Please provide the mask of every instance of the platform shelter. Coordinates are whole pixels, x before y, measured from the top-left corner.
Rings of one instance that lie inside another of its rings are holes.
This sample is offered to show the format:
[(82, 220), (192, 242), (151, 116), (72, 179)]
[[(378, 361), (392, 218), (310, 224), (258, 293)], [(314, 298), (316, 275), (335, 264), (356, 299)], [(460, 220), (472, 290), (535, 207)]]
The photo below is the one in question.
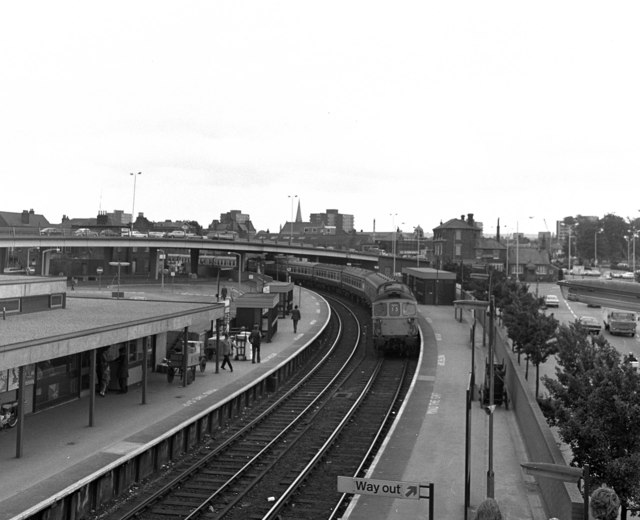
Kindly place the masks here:
[(277, 311), (278, 315), (283, 318), (287, 316), (291, 311), (293, 303), (293, 296), (294, 284), (291, 282), (287, 282), (271, 281), (265, 288), (265, 293), (278, 294), (279, 298)]
[(402, 269), (403, 282), (410, 287), (419, 304), (432, 305), (452, 305), (455, 299), (456, 279), (456, 274), (448, 271), (430, 268), (409, 267)]
[(254, 324), (259, 324), (261, 332), (266, 341), (270, 342), (273, 336), (277, 332), (278, 322), (278, 306), (280, 298), (279, 294), (263, 293), (244, 293), (235, 300), (236, 313), (234, 329), (239, 329), (242, 327), (249, 331), (253, 329)]

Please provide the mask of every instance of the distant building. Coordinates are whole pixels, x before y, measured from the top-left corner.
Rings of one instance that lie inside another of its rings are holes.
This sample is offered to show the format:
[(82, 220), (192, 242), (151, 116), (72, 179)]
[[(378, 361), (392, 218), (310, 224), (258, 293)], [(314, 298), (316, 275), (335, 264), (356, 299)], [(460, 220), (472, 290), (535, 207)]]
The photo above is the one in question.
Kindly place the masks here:
[(256, 230), (251, 221), (249, 214), (245, 214), (238, 210), (232, 210), (228, 212), (220, 214), (220, 219), (212, 221), (206, 233), (212, 236), (236, 236), (245, 239), (252, 239), (256, 234)]
[(433, 229), (433, 238), (434, 256), (435, 264), (439, 267), (448, 263), (476, 263), (477, 259), (477, 255), (476, 251), (478, 242), (482, 237), (482, 227), (475, 222), (472, 213), (468, 213), (466, 220), (464, 214), (458, 219), (452, 219)]
[(27, 210), (23, 210), (21, 213), (13, 212), (0, 211), (0, 228), (13, 228), (16, 232), (23, 233), (31, 231), (38, 233), (40, 229), (50, 226), (49, 222), (43, 215), (35, 213), (33, 209)]
[(337, 209), (328, 209), (323, 213), (312, 213), (310, 216), (310, 224), (316, 228), (325, 227), (335, 227), (337, 230), (349, 233), (354, 230), (354, 216), (352, 215), (340, 213)]

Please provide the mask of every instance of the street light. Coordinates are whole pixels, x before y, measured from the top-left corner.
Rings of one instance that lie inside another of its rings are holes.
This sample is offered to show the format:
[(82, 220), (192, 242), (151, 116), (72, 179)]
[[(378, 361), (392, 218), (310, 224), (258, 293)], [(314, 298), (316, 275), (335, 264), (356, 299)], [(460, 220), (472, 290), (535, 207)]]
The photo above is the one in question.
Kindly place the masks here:
[(416, 266), (419, 267), (420, 265), (419, 261), (420, 253), (420, 234), (419, 230), (421, 229), (419, 225), (415, 228), (415, 232), (417, 241), (417, 249), (416, 262), (417, 260)]
[(572, 237), (571, 232), (571, 227), (569, 227), (568, 242), (568, 274), (571, 274), (571, 241)]
[(392, 216), (392, 254), (393, 258), (392, 263), (393, 268), (392, 271), (392, 278), (396, 279), (395, 278), (396, 266), (396, 235), (395, 218), (397, 215), (397, 213), (391, 213), (388, 215)]
[(165, 263), (164, 261), (166, 257), (165, 255), (165, 251), (161, 249), (158, 249), (157, 252), (162, 254), (158, 254), (158, 260), (162, 261), (161, 262), (161, 289), (163, 292), (164, 288), (164, 273), (165, 269), (164, 267)]
[(636, 264), (635, 241), (636, 235), (636, 231), (637, 230), (633, 229), (632, 236), (633, 243), (632, 244), (632, 269), (634, 277), (635, 282)]
[(289, 245), (291, 246), (292, 245), (293, 225), (293, 209), (294, 199), (298, 197), (297, 195), (287, 195), (289, 196), (287, 197), (291, 199), (291, 211), (290, 230)]
[(493, 414), (495, 409), (494, 398), (494, 328), (495, 300), (494, 296), (490, 296), (489, 313), (489, 374), (489, 404), (487, 409), (489, 416), (488, 460), (487, 481), (487, 497), (494, 498), (495, 480), (493, 466), (493, 431), (494, 427), (493, 418)]
[(133, 193), (132, 211), (131, 224), (131, 231), (133, 231), (133, 227), (135, 216), (135, 201), (136, 185), (137, 175), (141, 175), (141, 171), (136, 173), (130, 173), (131, 177), (132, 175), (134, 180)]
[[(494, 327), (495, 299), (493, 295), (488, 301), (472, 300), (454, 300), (454, 306), (456, 309), (460, 308), (461, 312), (465, 309), (474, 311), (472, 335), (471, 384), (474, 385), (475, 381), (475, 310), (486, 312), (487, 307), (489, 310), (489, 392), (489, 402), (485, 410), (489, 416), (488, 455), (487, 486), (487, 497), (494, 498), (495, 484), (495, 477), (493, 467), (493, 414), (495, 409), (494, 398)], [(466, 446), (466, 458), (470, 460), (470, 446)], [(465, 501), (468, 502), (469, 490), (465, 488)], [(464, 464), (467, 466), (467, 473), (468, 475), (469, 460)], [(467, 432), (467, 440), (469, 437), (469, 432)]]
[(595, 230), (594, 237), (594, 266), (598, 266), (597, 253), (597, 235), (604, 230), (601, 229), (603, 228), (598, 228)]

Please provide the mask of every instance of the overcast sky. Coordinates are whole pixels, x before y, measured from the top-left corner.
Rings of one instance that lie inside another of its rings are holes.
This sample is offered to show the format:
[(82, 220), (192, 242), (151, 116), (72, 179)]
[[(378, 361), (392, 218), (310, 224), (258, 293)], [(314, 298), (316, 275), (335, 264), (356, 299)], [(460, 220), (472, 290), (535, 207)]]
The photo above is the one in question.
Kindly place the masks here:
[(614, 214), (624, 217), (639, 217), (638, 176), (640, 169), (640, 4), (636, 2), (398, 1), (230, 1), (58, 2), (4, 2), (0, 12), (0, 175), (0, 210), (17, 212), (31, 208), (58, 224), (62, 217), (95, 217), (99, 210), (132, 212), (136, 171), (135, 210), (151, 220), (191, 219), (205, 226), (232, 208), (249, 213), (256, 228), (275, 231), (291, 217), (291, 194), (299, 197), (303, 219), (330, 208), (355, 216), (355, 229), (386, 231), (395, 224), (407, 231), (420, 224), (428, 232), (442, 222), (471, 212), (491, 236), (500, 217), (501, 233), (555, 231), (555, 222), (565, 216)]

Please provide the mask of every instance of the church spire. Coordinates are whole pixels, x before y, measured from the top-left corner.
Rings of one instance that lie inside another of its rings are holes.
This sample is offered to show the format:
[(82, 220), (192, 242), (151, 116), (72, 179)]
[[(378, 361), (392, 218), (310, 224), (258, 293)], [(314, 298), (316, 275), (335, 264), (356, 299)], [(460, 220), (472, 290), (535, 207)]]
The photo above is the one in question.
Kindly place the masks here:
[(301, 213), (300, 198), (298, 201), (298, 205), (297, 210), (295, 223), (301, 223), (302, 221)]

